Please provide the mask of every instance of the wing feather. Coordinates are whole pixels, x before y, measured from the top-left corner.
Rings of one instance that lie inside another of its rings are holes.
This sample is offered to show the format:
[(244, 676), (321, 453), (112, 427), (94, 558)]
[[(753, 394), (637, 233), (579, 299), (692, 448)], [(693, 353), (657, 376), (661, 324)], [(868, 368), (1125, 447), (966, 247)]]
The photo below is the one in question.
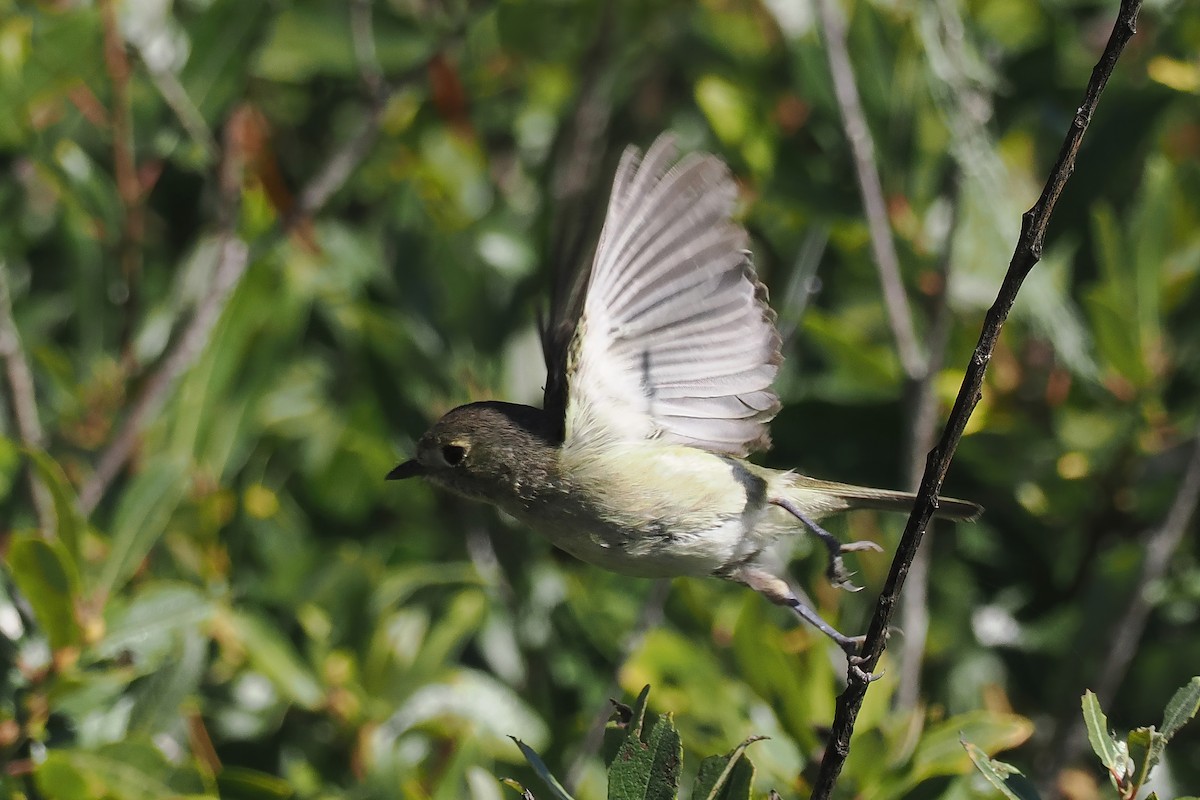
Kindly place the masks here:
[(731, 218), (738, 190), (726, 166), (713, 155), (692, 153), (677, 161), (672, 137), (660, 136), (643, 156), (630, 147), (620, 160), (568, 363), (567, 445), (597, 436), (622, 439), (658, 438), (740, 457), (768, 445), (767, 426), (779, 409), (779, 400), (771, 387), (781, 361), (780, 340), (766, 294), (751, 265), (745, 230)]

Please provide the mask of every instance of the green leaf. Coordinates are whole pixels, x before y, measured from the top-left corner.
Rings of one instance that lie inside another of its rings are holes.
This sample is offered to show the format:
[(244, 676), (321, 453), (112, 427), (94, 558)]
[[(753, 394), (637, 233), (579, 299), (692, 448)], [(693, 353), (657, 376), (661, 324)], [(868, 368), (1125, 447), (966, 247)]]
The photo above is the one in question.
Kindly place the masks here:
[(914, 753), (910, 779), (913, 785), (931, 777), (966, 773), (971, 768), (970, 759), (961, 746), (962, 738), (977, 743), (979, 748), (990, 755), (1020, 745), (1033, 734), (1033, 725), (1028, 719), (1017, 715), (992, 712), (981, 710), (958, 715), (928, 729), (922, 737)]
[(52, 649), (58, 649), (78, 643), (80, 639), (80, 629), (74, 613), (74, 602), (77, 597), (78, 579), (65, 547), (61, 541), (47, 541), (37, 534), (15, 534), (10, 542), (7, 562), (17, 588), (29, 602), (39, 624), (45, 633)]
[(643, 727), (639, 719), (636, 728), (631, 727), (628, 737), (619, 749), (610, 769), (608, 796), (611, 800), (676, 800), (682, 759), (681, 740), (669, 714), (659, 718), (645, 742), (640, 735)]
[[(551, 796), (555, 800), (574, 800), (571, 796), (547, 767), (537, 752), (520, 740), (514, 737), (510, 737), (516, 744), (530, 765), (550, 790)], [(523, 793), (528, 794), (526, 790), (520, 788)]]
[(171, 765), (158, 749), (148, 742), (138, 740), (118, 742), (92, 750), (74, 749), (51, 749), (43, 763), (38, 766), (34, 774), (35, 781), (44, 796), (57, 798), (102, 798), (114, 800), (158, 800), (162, 798), (211, 793), (200, 773), (193, 768)]
[(1194, 718), (1200, 708), (1200, 676), (1196, 676), (1176, 692), (1166, 706), (1161, 727), (1161, 734), (1167, 742), (1189, 721)]
[(111, 548), (95, 589), (104, 598), (130, 578), (164, 532), (172, 514), (182, 498), (186, 487), (187, 464), (179, 459), (161, 459), (147, 465), (123, 492), (113, 520)]
[(242, 800), (283, 800), (297, 796), (296, 790), (289, 781), (273, 775), (248, 768), (232, 766), (223, 768), (216, 778), (220, 797), (230, 797)]
[(1166, 743), (1166, 738), (1152, 727), (1140, 727), (1129, 733), (1128, 740), (1128, 755), (1130, 764), (1129, 773), (1133, 787), (1140, 787), (1146, 782), (1152, 769), (1160, 762), (1162, 753)]
[(1010, 800), (1040, 800), (1039, 795), (1030, 785), (1012, 780), (1013, 776), (1022, 776), (1020, 770), (1009, 764), (991, 758), (981, 749), (964, 738), (960, 741), (971, 761), (988, 782)]
[(301, 707), (311, 710), (318, 708), (324, 700), (324, 690), (311, 669), (300, 657), (293, 646), (278, 630), (276, 626), (256, 614), (234, 610), (231, 614), (231, 620), (253, 667), (266, 676), (276, 687), (282, 695)]
[(1097, 696), (1088, 689), (1082, 697), (1082, 710), (1090, 744), (1103, 765), (1111, 773), (1123, 775), (1125, 771), (1124, 756), (1117, 741), (1109, 729), (1107, 719), (1100, 706)]
[(753, 763), (743, 754), (749, 745), (766, 737), (756, 736), (747, 739), (726, 755), (710, 756), (702, 761), (692, 792), (692, 800), (749, 800), (755, 771)]
[(29, 458), (34, 470), (51, 495), (57, 520), (57, 536), (63, 543), (73, 563), (78, 564), (80, 541), (85, 524), (78, 510), (75, 494), (65, 474), (56, 461), (43, 451), (32, 449), (23, 449), (24, 454)]

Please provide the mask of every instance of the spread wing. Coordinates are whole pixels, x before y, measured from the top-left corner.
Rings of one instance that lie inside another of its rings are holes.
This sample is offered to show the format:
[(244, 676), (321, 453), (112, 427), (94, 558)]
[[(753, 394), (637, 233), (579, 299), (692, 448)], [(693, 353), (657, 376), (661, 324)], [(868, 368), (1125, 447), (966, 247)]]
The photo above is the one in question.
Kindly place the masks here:
[(628, 440), (658, 438), (739, 457), (769, 445), (767, 426), (780, 407), (771, 386), (781, 361), (780, 340), (766, 294), (751, 265), (745, 230), (731, 219), (737, 188), (725, 164), (710, 154), (691, 154), (677, 162), (673, 139), (661, 135), (641, 160), (639, 151), (630, 147), (620, 161), (567, 365), (566, 444), (598, 437)]

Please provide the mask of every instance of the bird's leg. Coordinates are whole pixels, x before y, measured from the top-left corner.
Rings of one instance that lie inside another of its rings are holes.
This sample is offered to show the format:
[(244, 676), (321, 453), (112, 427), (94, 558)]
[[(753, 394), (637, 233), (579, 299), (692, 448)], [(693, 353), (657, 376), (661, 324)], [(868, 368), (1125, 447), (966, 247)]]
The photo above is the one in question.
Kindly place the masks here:
[(835, 587), (854, 592), (860, 591), (862, 587), (857, 586), (850, 581), (854, 573), (847, 571), (841, 557), (845, 553), (850, 552), (869, 551), (882, 552), (882, 548), (877, 544), (869, 541), (856, 541), (843, 544), (829, 532), (803, 513), (796, 504), (785, 498), (772, 498), (769, 502), (782, 508), (795, 517), (822, 541), (828, 551), (828, 563), (826, 575)]
[(790, 608), (802, 619), (815, 627), (838, 644), (851, 660), (857, 656), (865, 637), (861, 636), (849, 637), (841, 633), (826, 622), (811, 608), (802, 601), (784, 580), (759, 567), (751, 565), (743, 565), (725, 573), (721, 573), (721, 577), (740, 583), (763, 595), (773, 603)]

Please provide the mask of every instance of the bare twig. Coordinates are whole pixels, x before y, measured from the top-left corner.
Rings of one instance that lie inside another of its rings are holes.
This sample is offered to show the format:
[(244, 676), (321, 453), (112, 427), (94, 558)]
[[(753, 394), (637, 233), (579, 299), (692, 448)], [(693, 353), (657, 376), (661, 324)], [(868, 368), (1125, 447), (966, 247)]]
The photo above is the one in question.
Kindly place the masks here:
[[(21, 442), (27, 447), (40, 449), (45, 444), (37, 406), (33, 377), (26, 358), (12, 312), (7, 263), (0, 259), (0, 357), (4, 362), (11, 399), (12, 412)], [(40, 529), (48, 539), (56, 536), (55, 520), (52, 501), (48, 491), (31, 470), (29, 477), (34, 508)]]
[(864, 206), (874, 258), (880, 280), (884, 303), (902, 367), (909, 380), (918, 380), (925, 373), (925, 360), (918, 342), (911, 310), (900, 274), (899, 261), (891, 234), (882, 186), (875, 160), (873, 141), (860, 100), (847, 47), (845, 22), (834, 0), (817, 0), (816, 4), (822, 27), (833, 85), (845, 132), (853, 153), (855, 170)]
[(299, 220), (312, 216), (320, 210), (338, 190), (342, 188), (371, 150), (378, 136), (384, 105), (382, 101), (377, 101), (361, 124), (359, 130), (336, 150), (298, 195), (298, 201), (283, 226), (285, 230), (290, 229)]
[[(954, 164), (949, 198), (951, 218), (937, 272), (938, 285), (934, 296), (929, 338), (929, 354), (925, 372), (919, 380), (910, 382), (911, 421), (907, 446), (906, 485), (915, 489), (919, 485), (923, 471), (923, 455), (935, 444), (937, 416), (936, 376), (944, 365), (951, 327), (951, 315), (948, 301), (954, 237), (960, 210), (961, 175)], [(932, 555), (931, 543), (927, 541), (917, 551), (910, 568), (907, 592), (902, 596), (900, 616), (904, 634), (900, 651), (899, 682), (895, 698), (896, 707), (903, 709), (915, 707), (920, 695), (921, 670), (928, 630), (928, 587)]]
[(848, 755), (853, 728), (871, 678), (868, 673), (876, 667), (886, 645), (887, 633), (910, 565), (936, 507), (937, 499), (953, 456), (970, 417), (981, 396), (984, 375), (1004, 323), (1011, 310), (1024, 279), (1041, 258), (1049, 219), (1066, 183), (1072, 173), (1081, 141), (1119, 56), (1134, 33), (1141, 0), (1122, 0), (1114, 28), (1088, 83), (1083, 102), (1075, 114), (1051, 173), (1036, 204), (1023, 215), (1021, 233), (997, 297), (986, 315), (977, 346), (970, 361), (952, 411), (936, 447), (929, 452), (920, 490), (883, 590), (877, 603), (858, 663), (849, 670), (847, 688), (839, 698), (827, 748), (811, 796), (816, 800), (829, 798)]
[(144, 230), (144, 195), (138, 175), (135, 157), (131, 98), (129, 88), (132, 73), (124, 42), (116, 17), (115, 0), (106, 0), (100, 4), (104, 36), (104, 59), (113, 94), (110, 116), (115, 179), (123, 217), (119, 249), (119, 258), (125, 290), (121, 339), (122, 357), (128, 364), (132, 356), (132, 337), (137, 314)]

